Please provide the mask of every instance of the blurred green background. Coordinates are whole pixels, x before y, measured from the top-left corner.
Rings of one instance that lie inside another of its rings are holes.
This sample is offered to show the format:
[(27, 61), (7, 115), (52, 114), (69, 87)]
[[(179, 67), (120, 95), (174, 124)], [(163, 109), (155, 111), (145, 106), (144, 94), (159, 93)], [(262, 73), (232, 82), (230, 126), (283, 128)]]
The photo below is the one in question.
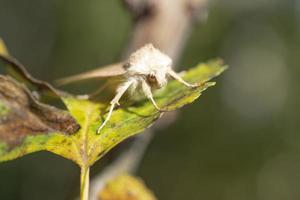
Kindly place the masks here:
[[(300, 200), (300, 111), (299, 107), (300, 99), (300, 1), (294, 0), (212, 0), (210, 4), (208, 20), (203, 24), (195, 27), (179, 64), (187, 69), (200, 61), (205, 61), (217, 57), (223, 58), (230, 67), (217, 81), (217, 86), (209, 90), (195, 103), (184, 108), (177, 122), (166, 129), (159, 131), (148, 149), (138, 172), (159, 199), (170, 200), (201, 200)], [(74, 0), (33, 0), (29, 1), (15, 0), (0, 0), (0, 35), (6, 42), (12, 54), (27, 66), (30, 72), (37, 78), (50, 81), (63, 76), (84, 71), (100, 65), (117, 61), (128, 41), (133, 24), (130, 15), (118, 0), (90, 0), (86, 1)], [(60, 200), (71, 199), (78, 193), (79, 169), (71, 162), (46, 152), (40, 152), (9, 162), (0, 164), (0, 200)], [(93, 169), (94, 174), (102, 168), (101, 160)]]

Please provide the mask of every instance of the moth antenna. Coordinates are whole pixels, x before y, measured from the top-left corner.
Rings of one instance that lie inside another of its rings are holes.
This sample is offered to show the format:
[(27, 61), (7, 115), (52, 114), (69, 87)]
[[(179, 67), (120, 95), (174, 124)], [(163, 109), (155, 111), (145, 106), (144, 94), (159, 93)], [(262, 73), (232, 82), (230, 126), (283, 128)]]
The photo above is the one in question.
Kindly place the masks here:
[(60, 79), (55, 80), (54, 83), (55, 85), (60, 86), (67, 85), (77, 81), (82, 80), (82, 77), (80, 77), (76, 75), (74, 76), (72, 76)]
[(118, 63), (115, 63), (105, 66), (89, 71), (79, 74), (67, 77), (54, 81), (55, 84), (59, 86), (60, 86), (72, 83), (74, 82), (88, 80), (92, 79), (114, 77), (123, 75), (127, 72), (126, 71), (124, 68), (124, 63), (122, 62)]
[(104, 84), (95, 91), (89, 94), (88, 93), (89, 98), (94, 98), (107, 88), (109, 86), (109, 82), (107, 80)]

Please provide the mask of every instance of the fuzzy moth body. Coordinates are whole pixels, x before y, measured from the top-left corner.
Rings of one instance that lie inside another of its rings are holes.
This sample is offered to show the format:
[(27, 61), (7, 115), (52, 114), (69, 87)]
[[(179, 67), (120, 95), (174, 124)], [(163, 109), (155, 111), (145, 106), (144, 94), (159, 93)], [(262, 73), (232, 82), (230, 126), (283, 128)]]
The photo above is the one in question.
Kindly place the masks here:
[(157, 104), (152, 95), (152, 91), (163, 87), (167, 84), (169, 77), (171, 77), (177, 80), (186, 86), (192, 88), (198, 85), (193, 85), (186, 82), (172, 69), (172, 60), (168, 56), (157, 49), (151, 44), (147, 44), (130, 55), (127, 61), (115, 64), (88, 72), (58, 80), (57, 83), (60, 84), (68, 84), (77, 81), (99, 78), (107, 78), (119, 76), (122, 77), (122, 82), (117, 86), (116, 93), (114, 97), (110, 103), (111, 105), (107, 117), (98, 129), (97, 131), (98, 135), (102, 129), (108, 122), (116, 105), (119, 105), (119, 101), (126, 91), (129, 91), (130, 96), (135, 96), (134, 93), (144, 93), (147, 98), (151, 101), (155, 108), (159, 111), (164, 112)]

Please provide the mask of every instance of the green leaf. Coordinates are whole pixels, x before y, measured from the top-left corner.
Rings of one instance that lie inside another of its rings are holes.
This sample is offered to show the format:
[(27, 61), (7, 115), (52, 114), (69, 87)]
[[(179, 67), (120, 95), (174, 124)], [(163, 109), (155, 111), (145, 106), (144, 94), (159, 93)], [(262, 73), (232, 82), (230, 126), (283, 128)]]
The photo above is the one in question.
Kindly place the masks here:
[[(45, 150), (52, 152), (75, 162), (83, 168), (86, 168), (92, 165), (112, 148), (127, 138), (141, 132), (155, 122), (162, 114), (156, 110), (150, 102), (145, 99), (128, 106), (122, 106), (114, 111), (110, 120), (107, 124), (101, 131), (99, 135), (96, 134), (96, 130), (106, 116), (109, 103), (97, 102), (78, 98), (58, 91), (48, 84), (28, 76), (28, 72), (24, 73), (24, 70), (20, 72), (18, 63), (5, 62), (6, 56), (4, 62), (8, 65), (12, 65), (16, 72), (34, 87), (29, 87), (30, 89), (43, 88), (43, 91), (51, 91), (56, 95), (61, 98), (69, 112), (41, 103), (34, 95), (35, 90), (31, 91), (22, 84), (8, 77), (4, 76), (0, 77), (0, 111), (0, 161), (5, 161), (17, 158), (26, 154), (38, 151)], [(187, 88), (175, 80), (170, 81), (168, 85), (163, 89), (156, 92), (154, 96), (160, 107), (171, 111), (179, 108), (196, 100), (205, 89), (216, 84), (208, 81), (223, 72), (226, 68), (219, 59), (199, 65), (185, 73), (183, 78), (190, 83), (202, 83), (200, 87), (193, 89)], [(78, 130), (77, 122), (81, 128)], [(9, 94), (20, 94), (13, 96)]]

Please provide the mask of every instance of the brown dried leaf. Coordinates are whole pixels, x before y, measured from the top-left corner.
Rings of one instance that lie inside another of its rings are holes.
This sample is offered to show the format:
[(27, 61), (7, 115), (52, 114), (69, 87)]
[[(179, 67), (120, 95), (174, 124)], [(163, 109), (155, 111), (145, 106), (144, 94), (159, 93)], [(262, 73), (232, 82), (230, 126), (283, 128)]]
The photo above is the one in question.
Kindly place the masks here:
[[(70, 134), (76, 132), (79, 128), (76, 122), (67, 112), (45, 104), (40, 103), (24, 86), (7, 76), (0, 75), (0, 141), (7, 146), (7, 150), (19, 145), (23, 142), (24, 137), (29, 136), (52, 133), (56, 132), (64, 134)], [(0, 151), (0, 155), (5, 153)]]

